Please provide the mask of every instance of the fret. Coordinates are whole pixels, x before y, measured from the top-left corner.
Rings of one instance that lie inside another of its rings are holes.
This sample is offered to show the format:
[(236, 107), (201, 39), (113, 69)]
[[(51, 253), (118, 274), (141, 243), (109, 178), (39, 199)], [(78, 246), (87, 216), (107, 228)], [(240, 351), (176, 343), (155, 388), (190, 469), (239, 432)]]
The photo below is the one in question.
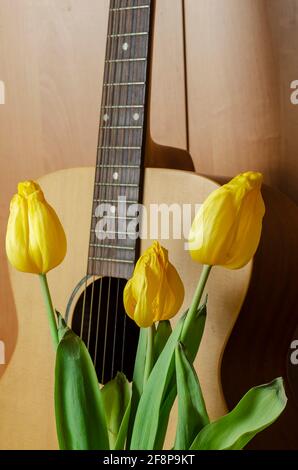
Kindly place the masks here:
[(104, 164), (108, 164), (112, 165), (116, 164), (123, 165), (129, 164), (130, 165), (136, 165), (141, 166), (142, 158), (142, 154), (140, 150), (125, 150), (121, 151), (115, 150), (99, 150), (97, 165)]
[(140, 181), (141, 167), (133, 168), (133, 169), (121, 167), (113, 167), (105, 167), (97, 168), (96, 173), (96, 180), (95, 186), (99, 186), (106, 187), (104, 186), (113, 187), (119, 187), (124, 186), (130, 188), (138, 187)]
[[(118, 204), (119, 202), (119, 200), (117, 199), (102, 199), (98, 198), (100, 199), (93, 199), (93, 202), (97, 203), (110, 204)], [(137, 200), (130, 200), (126, 199), (125, 202), (127, 204), (131, 204), (131, 205), (135, 204), (139, 204), (139, 201)]]
[(114, 34), (110, 34), (109, 33), (108, 38), (112, 38), (112, 39), (116, 38), (127, 37), (135, 37), (144, 36), (148, 36), (149, 33), (147, 32), (134, 32), (130, 33)]
[(96, 244), (92, 244), (92, 242), (89, 246), (93, 248), (111, 249), (114, 249), (126, 251), (134, 251), (135, 249), (135, 247), (129, 247), (121, 245), (114, 245)]
[(127, 183), (111, 183), (101, 182), (99, 183), (95, 183), (96, 186), (101, 187), (124, 187), (122, 186), (129, 188), (139, 188), (139, 184)]
[[(99, 203), (102, 203), (107, 200), (113, 200), (115, 201), (119, 199), (119, 197), (128, 199), (126, 201), (139, 201), (139, 188), (126, 187), (122, 186), (121, 187), (96, 185), (94, 188), (94, 199), (99, 199)], [(95, 213), (96, 207), (93, 211), (94, 215)]]
[(144, 119), (144, 111), (143, 107), (138, 108), (132, 107), (127, 107), (123, 108), (119, 107), (115, 108), (103, 108), (101, 112), (100, 121), (99, 123), (101, 127), (107, 128), (116, 127), (123, 127), (122, 131), (123, 130), (131, 128), (139, 128), (139, 130), (143, 129)]
[(119, 106), (126, 105), (141, 105), (143, 106), (145, 98), (146, 86), (133, 86), (129, 87), (123, 86), (108, 86), (104, 88), (103, 94), (105, 102), (107, 105), (111, 104)]
[(106, 129), (102, 131), (102, 138), (105, 144), (107, 144), (112, 143), (112, 147), (119, 149), (139, 150), (142, 148), (143, 134), (140, 129), (124, 129), (120, 130), (114, 129)]
[(136, 6), (132, 6), (122, 7), (114, 8), (110, 8), (110, 11), (118, 12), (121, 11), (134, 10), (149, 9), (150, 7), (150, 5), (140, 5)]
[[(136, 12), (130, 11), (132, 12), (126, 12), (124, 11), (119, 14), (119, 12), (113, 13), (112, 14), (115, 18), (114, 24), (116, 23), (115, 27), (110, 27), (109, 30), (110, 34), (117, 34), (121, 35), (129, 33), (133, 33), (132, 39), (135, 35), (135, 38), (148, 40), (149, 36), (147, 34), (146, 36), (142, 35), (138, 36), (138, 33), (142, 33), (149, 28), (150, 24), (150, 8)], [(123, 36), (124, 40), (126, 38)]]
[[(99, 139), (95, 178), (89, 249), (88, 274), (125, 278), (129, 278), (132, 273), (136, 257), (136, 233), (125, 231), (128, 222), (138, 223), (138, 217), (129, 217), (117, 207), (139, 204), (141, 192), (140, 183), (142, 179), (142, 164), (145, 135), (144, 131), (146, 100), (146, 90), (148, 79), (148, 68), (147, 64), (149, 45), (149, 36), (151, 24), (151, 0), (110, 0), (110, 7), (102, 102), (99, 123)], [(97, 207), (101, 204), (111, 204), (115, 209), (106, 215), (107, 223), (115, 224), (105, 230), (97, 230)], [(99, 240), (100, 234), (104, 236), (104, 240)]]
[(120, 106), (133, 105), (131, 106), (139, 105), (143, 106), (145, 98), (145, 94), (146, 88), (145, 86), (137, 86), (127, 87), (123, 86), (115, 87), (109, 86), (111, 87), (105, 87), (103, 94), (105, 101), (107, 105), (113, 104), (115, 106)]
[(141, 61), (137, 60), (131, 61), (124, 61), (117, 59), (109, 61), (104, 76), (104, 83), (108, 83), (111, 81), (116, 84), (121, 83), (131, 83), (137, 86), (145, 83), (147, 74), (147, 65), (146, 61)]
[(136, 130), (143, 129), (143, 126), (101, 126), (100, 129), (107, 130)]
[(133, 147), (115, 146), (99, 146), (98, 149), (107, 150), (140, 150), (143, 148), (140, 146)]
[(106, 262), (117, 263), (134, 264), (134, 260), (130, 260), (116, 259), (108, 258), (94, 257), (90, 257), (87, 259), (94, 261), (99, 261)]
[(140, 109), (144, 109), (144, 105), (141, 105), (134, 104), (130, 105), (104, 105), (103, 104), (102, 109), (135, 109), (133, 108)]
[[(138, 202), (139, 196), (139, 188), (137, 187), (119, 186), (101, 185), (100, 183), (96, 183), (94, 187), (94, 192), (96, 193), (93, 198), (104, 199), (111, 199), (115, 200), (120, 197), (124, 198), (124, 197), (128, 200), (137, 200)], [(95, 213), (95, 210), (92, 212)]]
[(130, 37), (124, 37), (116, 39), (108, 39), (109, 48), (108, 52), (106, 56), (105, 60), (138, 59), (147, 58), (148, 52), (149, 40), (149, 36), (142, 36), (134, 35)]
[(123, 247), (123, 258), (128, 259), (132, 259), (136, 245), (136, 241), (135, 236), (132, 238), (113, 238), (113, 240), (98, 240), (93, 233), (94, 240), (91, 241), (90, 245), (90, 256), (94, 257), (95, 256), (104, 254), (102, 253), (107, 247), (107, 250), (115, 250), (120, 249), (120, 246)]
[[(127, 216), (129, 217), (123, 216), (118, 216), (114, 215), (108, 216), (110, 215), (105, 215), (104, 217), (105, 219), (119, 221), (117, 220), (131, 221), (136, 219), (138, 217), (134, 216)], [(96, 215), (92, 215), (92, 218), (97, 220), (100, 218)]]
[[(120, 146), (111, 146), (107, 145), (98, 147), (98, 161), (100, 161), (102, 157), (106, 157), (114, 161), (119, 161), (119, 163), (128, 161), (133, 164), (139, 164), (141, 160), (141, 146), (130, 146), (126, 147)], [(102, 132), (101, 134), (102, 138), (103, 136)], [(122, 161), (118, 160), (117, 159), (121, 159)], [(102, 143), (107, 143), (106, 141)], [(104, 140), (107, 141), (107, 139)]]
[(139, 62), (143, 62), (148, 60), (145, 58), (128, 58), (126, 59), (110, 59), (105, 61), (105, 63), (124, 63), (128, 62), (130, 63)]
[(112, 168), (119, 169), (140, 169), (140, 166), (138, 165), (121, 165), (117, 164), (111, 165), (105, 164), (101, 164), (96, 166), (97, 168), (101, 168), (114, 169)]
[(145, 82), (117, 82), (113, 83), (104, 83), (103, 86), (105, 87), (127, 86), (143, 86), (147, 83)]
[(135, 232), (125, 232), (121, 231), (105, 230), (107, 231), (101, 230), (91, 229), (91, 232), (97, 234), (97, 233), (101, 233), (115, 235), (124, 236), (129, 237), (129, 236), (133, 237), (135, 236)]

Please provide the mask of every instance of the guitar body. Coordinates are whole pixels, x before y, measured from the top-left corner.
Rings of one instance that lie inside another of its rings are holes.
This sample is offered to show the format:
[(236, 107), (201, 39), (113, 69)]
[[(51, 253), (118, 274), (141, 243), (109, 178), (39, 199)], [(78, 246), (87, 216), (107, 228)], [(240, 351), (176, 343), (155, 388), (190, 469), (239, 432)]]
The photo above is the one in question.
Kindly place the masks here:
[[(2, 449), (57, 449), (57, 443), (55, 427), (53, 390), (54, 382), (54, 352), (37, 276), (20, 273), (11, 268), (10, 275), (18, 321), (18, 333), (15, 351), (11, 361), (0, 383), (0, 407), (1, 411), (0, 444)], [(85, 275), (87, 258), (94, 169), (90, 168), (80, 168), (61, 171), (45, 176), (39, 180), (49, 202), (55, 207), (65, 229), (68, 241), (68, 252), (65, 260), (60, 267), (49, 273), (49, 283), (55, 306), (61, 313), (65, 311), (73, 290)], [(249, 285), (251, 264), (239, 271), (230, 271), (219, 268), (214, 269), (208, 286), (209, 296), (208, 317), (205, 334), (196, 364), (211, 417), (215, 418), (225, 413), (226, 407), (221, 388), (220, 377), (220, 364), (224, 348), (236, 320)], [(210, 180), (189, 172), (160, 169), (146, 169), (143, 198), (146, 208), (152, 203), (178, 204), (197, 204), (202, 202), (210, 192), (217, 188), (217, 184)], [(169, 256), (181, 275), (186, 289), (186, 296), (182, 311), (189, 305), (202, 267), (192, 261), (181, 240), (161, 240), (162, 244), (169, 249)], [(175, 417), (173, 417), (168, 441), (170, 445), (175, 432)], [(141, 244), (141, 250), (145, 249), (152, 241), (144, 240)]]

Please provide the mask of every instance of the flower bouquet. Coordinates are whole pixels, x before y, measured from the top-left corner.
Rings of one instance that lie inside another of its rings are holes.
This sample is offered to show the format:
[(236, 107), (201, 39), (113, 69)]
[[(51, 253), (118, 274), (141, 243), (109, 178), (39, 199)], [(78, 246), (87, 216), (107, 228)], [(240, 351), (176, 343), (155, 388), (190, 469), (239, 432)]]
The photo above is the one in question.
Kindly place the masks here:
[(176, 399), (178, 403), (178, 416), (175, 439), (171, 444), (173, 450), (241, 450), (258, 433), (273, 423), (283, 411), (287, 403), (282, 378), (277, 378), (270, 383), (250, 389), (233, 410), (215, 421), (210, 420), (198, 376), (194, 368), (193, 363), (199, 349), (207, 316), (207, 298), (203, 296), (212, 267), (218, 265), (230, 269), (239, 269), (248, 263), (256, 252), (260, 239), (265, 208), (261, 194), (262, 176), (258, 173), (248, 172), (238, 176), (211, 194), (201, 207), (194, 220), (189, 237), (189, 251), (194, 261), (202, 264), (203, 268), (190, 308), (180, 317), (173, 330), (170, 321), (180, 310), (184, 297), (184, 287), (177, 271), (170, 261), (167, 250), (156, 242), (141, 256), (135, 267), (134, 274), (125, 287), (123, 300), (126, 313), (141, 327), (132, 383), (121, 373), (104, 386), (100, 386), (92, 360), (84, 343), (71, 329), (60, 314), (55, 312), (46, 277), (46, 273), (61, 263), (66, 253), (66, 239), (63, 228), (54, 210), (46, 201), (39, 185), (33, 182), (19, 183), (18, 194), (12, 199), (6, 239), (6, 248), (9, 261), (17, 270), (39, 274), (56, 355), (54, 395), (57, 433), (60, 449), (75, 450), (160, 450), (164, 447), (171, 410)]

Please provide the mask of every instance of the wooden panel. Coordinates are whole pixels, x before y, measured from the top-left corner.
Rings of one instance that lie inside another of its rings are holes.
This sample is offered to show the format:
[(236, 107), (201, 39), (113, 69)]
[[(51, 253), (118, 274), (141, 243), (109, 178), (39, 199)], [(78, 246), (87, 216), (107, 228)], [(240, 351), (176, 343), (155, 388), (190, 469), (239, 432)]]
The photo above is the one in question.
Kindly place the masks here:
[(152, 139), (159, 144), (183, 149), (187, 149), (186, 124), (185, 95), (183, 30), (182, 7), (182, 0), (156, 0), (155, 28), (153, 54), (152, 81), (151, 110), (151, 117), (150, 122)]
[(280, 188), (298, 203), (298, 141), (297, 137), (298, 125), (298, 105), (292, 104), (290, 97), (293, 90), (290, 89), (290, 85), (294, 80), (298, 80), (298, 0), (267, 0), (267, 9), (270, 22), (273, 39), (274, 49), (278, 66), (278, 75), (280, 79), (281, 130), (282, 136), (282, 166), (280, 174)]
[(279, 184), (281, 177), (279, 106), (278, 97), (277, 70), (274, 59), (270, 33), (264, 0), (186, 0), (188, 76), (190, 136), (190, 149), (197, 171), (207, 174), (229, 176), (244, 170), (255, 169), (263, 171), (267, 182)]

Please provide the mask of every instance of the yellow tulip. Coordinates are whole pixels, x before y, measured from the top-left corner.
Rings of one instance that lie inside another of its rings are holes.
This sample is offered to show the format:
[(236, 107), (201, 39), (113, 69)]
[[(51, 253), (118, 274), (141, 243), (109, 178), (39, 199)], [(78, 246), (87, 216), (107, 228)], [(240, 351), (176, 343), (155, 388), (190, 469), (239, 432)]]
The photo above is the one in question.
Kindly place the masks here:
[(169, 262), (167, 250), (160, 246), (159, 242), (154, 242), (152, 246), (144, 252), (138, 261), (135, 268), (133, 276), (128, 282), (124, 291), (124, 303), (125, 309), (129, 317), (133, 319), (140, 327), (146, 328), (152, 326), (154, 322), (171, 319), (179, 311), (184, 299), (184, 288), (181, 280), (174, 266)]
[(19, 271), (38, 274), (42, 274), (46, 273), (61, 263), (65, 257), (66, 251), (66, 239), (64, 231), (59, 219), (53, 208), (48, 204), (39, 185), (31, 180), (18, 184), (18, 193), (12, 199), (10, 206), (10, 214), (8, 222), (6, 238), (6, 250), (9, 261)]
[(192, 258), (196, 261), (206, 265), (218, 265), (233, 269), (239, 269), (248, 263), (255, 254), (260, 240), (262, 228), (262, 222), (265, 212), (265, 207), (261, 192), (263, 178), (260, 173), (252, 172), (247, 172), (237, 176), (228, 183), (210, 194), (200, 209), (194, 220), (189, 237), (189, 248)]

